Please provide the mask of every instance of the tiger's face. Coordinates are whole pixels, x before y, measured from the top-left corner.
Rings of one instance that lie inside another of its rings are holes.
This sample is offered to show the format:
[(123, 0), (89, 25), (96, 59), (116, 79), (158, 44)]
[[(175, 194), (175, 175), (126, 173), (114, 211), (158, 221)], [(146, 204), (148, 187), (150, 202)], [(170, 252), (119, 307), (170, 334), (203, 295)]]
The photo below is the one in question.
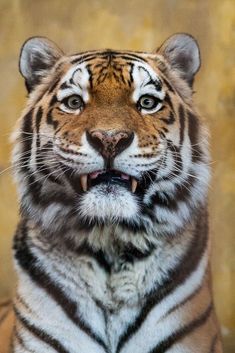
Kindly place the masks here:
[(70, 56), (66, 56), (51, 42), (44, 38), (32, 38), (24, 44), (21, 54), (20, 67), (30, 94), (28, 106), (22, 117), (16, 137), (14, 161), (21, 159), (20, 168), (16, 168), (20, 186), (22, 209), (47, 227), (52, 227), (66, 222), (87, 228), (108, 224), (114, 224), (133, 231), (173, 233), (180, 229), (189, 219), (192, 209), (204, 202), (208, 173), (208, 158), (205, 132), (201, 122), (193, 108), (191, 94), (193, 78), (200, 65), (198, 48), (194, 39), (190, 36), (182, 34), (173, 36), (164, 43), (157, 52), (152, 54), (127, 51), (117, 51), (107, 50), (86, 52)]
[(90, 59), (84, 60), (83, 56), (78, 56), (61, 76), (56, 88), (50, 96), (52, 103), (43, 114), (45, 118), (49, 116), (49, 127), (48, 120), (40, 124), (40, 133), (50, 135), (49, 139), (45, 139), (40, 148), (52, 140), (54, 156), (65, 170), (72, 173), (73, 177), (68, 179), (78, 195), (78, 212), (83, 217), (104, 220), (127, 220), (137, 217), (146, 194), (148, 173), (157, 168), (163, 157), (166, 146), (163, 137), (169, 130), (167, 123), (171, 116), (169, 103), (164, 99), (167, 91), (159, 73), (149, 65), (143, 57), (138, 60), (133, 53), (126, 54), (126, 58), (121, 54), (110, 51), (104, 51), (90, 55)]

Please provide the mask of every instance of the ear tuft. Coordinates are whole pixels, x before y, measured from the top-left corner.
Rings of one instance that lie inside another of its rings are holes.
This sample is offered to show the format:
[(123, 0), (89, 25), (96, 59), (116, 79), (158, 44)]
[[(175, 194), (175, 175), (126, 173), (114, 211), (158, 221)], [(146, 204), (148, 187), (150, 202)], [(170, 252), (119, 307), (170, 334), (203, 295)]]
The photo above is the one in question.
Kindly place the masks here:
[(157, 51), (159, 54), (163, 55), (173, 69), (177, 70), (182, 78), (186, 80), (191, 87), (193, 83), (194, 76), (200, 67), (200, 53), (198, 45), (195, 39), (189, 34), (180, 33), (174, 35), (167, 39)]
[(27, 40), (23, 45), (21, 49), (20, 57), (19, 62), (19, 68), (22, 75), (25, 79), (27, 88), (29, 92), (33, 90), (41, 81), (43, 77), (45, 77), (57, 61), (63, 56), (63, 52), (50, 40), (44, 37), (34, 37)]

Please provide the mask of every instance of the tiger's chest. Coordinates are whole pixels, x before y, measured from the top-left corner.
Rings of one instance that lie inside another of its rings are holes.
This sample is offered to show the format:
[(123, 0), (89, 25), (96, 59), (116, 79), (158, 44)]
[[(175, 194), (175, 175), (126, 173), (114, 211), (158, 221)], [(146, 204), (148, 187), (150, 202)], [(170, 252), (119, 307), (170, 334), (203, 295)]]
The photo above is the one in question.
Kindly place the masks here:
[[(40, 264), (38, 263), (40, 269), (44, 275), (42, 281), (46, 281), (46, 288), (42, 282), (33, 281), (29, 278), (28, 274), (18, 269), (19, 277), (18, 296), (24, 300), (27, 307), (30, 308), (26, 315), (29, 321), (36, 326), (47, 332), (53, 337), (64, 337), (63, 341), (68, 347), (71, 352), (76, 352), (78, 346), (83, 348), (82, 341), (82, 337), (88, 335), (83, 346), (88, 347), (89, 336), (94, 336), (96, 340), (108, 347), (112, 347), (110, 352), (114, 352), (117, 346), (119, 338), (126, 329), (131, 321), (132, 323), (139, 313), (143, 299), (142, 287), (144, 286), (144, 281), (143, 277), (146, 272), (144, 268), (139, 272), (132, 266), (121, 271), (115, 272), (108, 272), (103, 268), (93, 259), (85, 257), (78, 259), (64, 257), (63, 261), (56, 261), (49, 256), (41, 253), (37, 254)], [(98, 352), (97, 349), (91, 347), (89, 352)]]

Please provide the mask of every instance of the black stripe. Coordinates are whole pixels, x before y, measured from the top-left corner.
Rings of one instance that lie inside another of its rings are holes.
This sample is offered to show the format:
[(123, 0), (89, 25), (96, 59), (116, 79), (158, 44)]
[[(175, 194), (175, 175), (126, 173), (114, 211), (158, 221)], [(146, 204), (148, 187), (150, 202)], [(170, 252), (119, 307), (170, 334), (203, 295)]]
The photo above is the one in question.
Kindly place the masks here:
[[(39, 133), (40, 129), (40, 125), (43, 113), (42, 107), (40, 106), (37, 111), (35, 121), (36, 130), (37, 134)], [(40, 147), (40, 144), (39, 145)]]
[[(99, 229), (101, 229), (106, 226), (108, 225), (107, 221), (102, 221), (97, 217), (93, 217), (91, 221), (91, 219), (86, 219), (83, 217), (79, 218), (78, 217), (77, 228), (78, 230), (89, 231), (96, 227)], [(119, 221), (119, 226), (125, 230), (128, 230), (136, 234), (140, 232), (148, 232), (149, 230), (149, 224), (146, 224), (140, 220), (140, 221), (136, 222), (135, 220), (128, 221), (122, 220)], [(112, 223), (109, 224), (112, 225)]]
[(59, 84), (61, 77), (59, 77), (59, 78), (55, 80), (55, 81), (51, 86), (48, 91), (48, 94), (52, 93), (58, 84)]
[[(115, 52), (114, 53), (115, 57), (122, 57), (127, 55), (128, 56), (141, 60), (146, 61), (143, 57), (137, 54), (135, 53), (137, 52), (125, 51), (117, 51)], [(142, 53), (140, 52), (140, 54), (144, 54)]]
[(164, 100), (164, 102), (168, 104), (172, 111), (174, 112), (174, 107), (171, 99), (168, 93), (166, 93)]
[(51, 106), (58, 102), (57, 96), (58, 95), (54, 94), (51, 99), (48, 105), (49, 107), (53, 107)]
[(16, 296), (16, 301), (20, 303), (20, 306), (21, 304), (24, 308), (24, 312), (26, 312), (25, 310), (29, 311), (30, 313), (31, 311), (31, 310), (29, 306), (28, 305), (24, 300), (19, 294), (18, 292)]
[(139, 67), (143, 70), (144, 70), (147, 75), (148, 75), (149, 79), (149, 81), (144, 85), (146, 86), (151, 84), (155, 86), (155, 88), (157, 91), (161, 91), (162, 87), (162, 84), (159, 78), (159, 80), (153, 80), (148, 70), (141, 66)]
[[(77, 199), (73, 199), (61, 189), (57, 191), (53, 189), (52, 190), (48, 190), (47, 193), (44, 193), (43, 196), (40, 201), (39, 204), (44, 208), (48, 207), (52, 203), (58, 203), (65, 207), (68, 206), (70, 207), (75, 206), (75, 200)], [(58, 179), (54, 180), (52, 178), (52, 181), (60, 185), (64, 184), (63, 183), (61, 180), (61, 183)], [(72, 208), (71, 211), (71, 215), (74, 215), (75, 209), (76, 208)], [(67, 225), (65, 221), (64, 224), (65, 228), (68, 224)], [(61, 229), (62, 233), (64, 230)]]
[[(105, 253), (101, 250), (95, 250), (86, 243), (83, 244), (76, 249), (76, 253), (80, 255), (86, 255), (92, 257), (90, 258), (95, 258), (95, 259), (100, 266), (108, 273), (111, 273), (111, 266), (109, 262), (106, 259)], [(66, 244), (70, 250), (74, 251), (74, 242), (72, 241), (70, 242), (68, 238), (66, 241)]]
[(39, 133), (40, 129), (40, 125), (43, 113), (42, 107), (40, 106), (37, 111), (35, 120), (36, 132), (37, 136), (36, 134), (36, 166), (37, 170), (39, 168), (41, 163), (39, 157), (40, 141), (40, 137)]
[(71, 64), (80, 64), (86, 62), (90, 62), (91, 60), (98, 59), (105, 59), (105, 58), (110, 56), (111, 55), (115, 57), (113, 58), (120, 58), (124, 60), (131, 60), (139, 62), (146, 63), (147, 61), (143, 58), (137, 55), (130, 53), (122, 53), (110, 51), (103, 51), (105, 52), (90, 54), (88, 54), (78, 58), (71, 60)]
[(2, 315), (1, 313), (0, 320), (0, 324), (3, 322), (9, 313), (11, 308), (10, 308), (6, 309), (6, 310)]
[(47, 115), (47, 119), (46, 117), (47, 124), (52, 125), (54, 128), (56, 130), (58, 126), (58, 121), (53, 119), (52, 114), (53, 108), (52, 108), (48, 111)]
[(130, 87), (134, 80), (133, 77), (134, 64), (130, 62), (131, 63), (128, 63), (130, 67), (130, 74), (129, 72), (130, 76), (130, 85), (129, 83)]
[(108, 56), (110, 55), (110, 51), (104, 51), (100, 52), (94, 51), (95, 52), (90, 52), (87, 54), (85, 55), (79, 54), (78, 53), (79, 57), (72, 59), (70, 63), (73, 64), (80, 64), (86, 62), (88, 62), (95, 59), (99, 59), (103, 60)]
[(216, 353), (215, 348), (216, 348), (216, 344), (218, 340), (218, 334), (215, 334), (213, 338), (212, 337), (211, 346), (209, 352), (210, 353)]
[(177, 310), (190, 301), (200, 292), (202, 288), (202, 284), (200, 284), (200, 286), (194, 290), (194, 292), (192, 293), (180, 302), (178, 303), (169, 310), (164, 316), (164, 318), (168, 316), (173, 312)]
[(92, 60), (96, 58), (98, 58), (101, 56), (97, 53), (98, 54), (88, 53), (90, 54), (80, 56), (76, 58), (72, 59), (70, 63), (73, 64), (79, 64), (85, 62), (83, 61), (88, 61)]
[[(155, 248), (154, 244), (149, 242), (149, 248), (144, 251), (140, 250), (130, 243), (124, 243), (117, 241), (116, 246), (120, 249), (118, 253), (120, 259), (120, 263), (132, 263), (139, 260), (142, 260), (151, 255)], [(110, 275), (112, 267), (112, 263), (108, 262), (106, 255), (102, 250), (95, 250), (88, 245), (90, 244), (85, 243), (80, 246), (76, 249), (74, 247), (74, 242), (67, 239), (66, 244), (71, 251), (75, 251), (79, 255), (86, 255), (96, 260), (99, 265)]]
[[(83, 331), (94, 340), (98, 344), (103, 347), (106, 352), (108, 352), (106, 345), (103, 341), (97, 334), (92, 331), (90, 327), (86, 325), (84, 321), (80, 320), (77, 314), (77, 304), (66, 296), (61, 288), (57, 286), (47, 273), (42, 270), (39, 263), (37, 258), (33, 255), (28, 246), (27, 241), (27, 229), (25, 225), (21, 224), (16, 232), (20, 233), (15, 237), (14, 247), (15, 253), (15, 258), (17, 259), (18, 263), (30, 277), (30, 278), (46, 291), (48, 295), (52, 297), (60, 306), (71, 320)], [(19, 239), (20, 234), (23, 236)]]
[(87, 65), (87, 69), (89, 76), (90, 89), (92, 90), (93, 88), (93, 80), (91, 68), (91, 65)]
[[(36, 163), (38, 172), (46, 176), (48, 180), (59, 185), (61, 184), (59, 180), (55, 176), (51, 175), (51, 170), (48, 168), (46, 166), (43, 162), (42, 158), (38, 158), (43, 156), (43, 147), (41, 151), (40, 148), (40, 125), (43, 114), (43, 110), (41, 106), (40, 106), (36, 114), (35, 124), (36, 128), (37, 135), (36, 138), (36, 148), (37, 146), (36, 155)], [(56, 129), (58, 125), (58, 123), (55, 119), (54, 121), (53, 118), (51, 114), (52, 113), (52, 109), (50, 109), (47, 115), (47, 123), (53, 125), (54, 129)], [(55, 95), (51, 98), (54, 99)], [(33, 184), (35, 183), (34, 181)]]
[(181, 103), (179, 106), (178, 112), (179, 116), (180, 128), (180, 137), (179, 144), (180, 142), (180, 147), (181, 149), (182, 145), (184, 138), (185, 121), (185, 117), (184, 108)]
[[(33, 109), (27, 113), (24, 117), (23, 119), (22, 132), (22, 151), (25, 157), (27, 153), (27, 156), (28, 160), (26, 164), (26, 159), (23, 163), (23, 166), (21, 166), (21, 170), (26, 174), (28, 178), (29, 192), (31, 193), (33, 202), (38, 203), (40, 199), (41, 184), (36, 181), (34, 176), (32, 174), (30, 169), (29, 162), (31, 157), (33, 137), (32, 132), (33, 134), (32, 119), (34, 110)], [(26, 135), (26, 140), (25, 138)]]
[[(62, 90), (71, 88), (71, 84), (70, 86), (67, 82), (63, 82), (60, 86), (59, 89)], [(70, 84), (74, 83), (75, 82), (70, 82)]]
[(175, 176), (180, 174), (182, 171), (183, 166), (182, 157), (179, 148), (168, 141), (167, 140), (168, 144), (168, 149), (173, 152), (174, 160), (174, 164), (173, 168), (174, 174)]
[(59, 341), (48, 334), (40, 328), (39, 328), (32, 324), (25, 318), (24, 318), (16, 308), (14, 308), (16, 316), (24, 327), (26, 327), (28, 331), (29, 331), (36, 337), (50, 346), (58, 352), (61, 353), (70, 353)]
[(198, 215), (197, 223), (196, 224), (195, 229), (191, 243), (188, 250), (185, 254), (176, 268), (169, 271), (167, 279), (158, 287), (150, 293), (139, 315), (133, 323), (129, 325), (127, 329), (121, 336), (118, 343), (116, 353), (120, 352), (123, 347), (128, 340), (139, 330), (142, 324), (145, 320), (147, 316), (154, 307), (156, 305), (160, 303), (162, 299), (163, 299), (174, 291), (178, 286), (184, 282), (189, 275), (193, 272), (201, 258), (204, 251), (206, 247), (207, 239), (207, 232), (208, 234), (206, 214), (202, 213)]
[(176, 178), (182, 173), (183, 165), (182, 159), (179, 148), (177, 146), (173, 145), (171, 141), (169, 140), (167, 140), (168, 146), (167, 151), (172, 151), (173, 153), (173, 157), (174, 163), (172, 168), (167, 175), (160, 178), (159, 181), (164, 180), (172, 180), (172, 182), (174, 178)]
[(145, 59), (137, 55), (129, 53), (123, 53), (125, 54), (119, 53), (115, 55), (115, 57), (120, 58), (126, 60), (130, 60), (144, 63), (148, 62)]
[[(154, 85), (156, 90), (159, 91), (163, 90), (162, 89), (162, 84), (160, 80), (153, 80), (151, 77), (150, 79), (144, 86), (150, 85)], [(149, 76), (150, 78), (150, 75), (148, 72)], [(146, 69), (145, 71), (147, 71)]]
[(6, 300), (2, 302), (0, 302), (0, 309), (1, 311), (4, 306), (4, 308), (12, 304), (12, 301), (10, 300)]
[(114, 69), (115, 67), (115, 71), (117, 71), (119, 73), (121, 82), (124, 84), (126, 84), (126, 81), (123, 75), (123, 67), (124, 65), (121, 66), (116, 64), (113, 64)]
[[(32, 126), (32, 121), (33, 111), (35, 110), (32, 109), (25, 115), (23, 119), (22, 132), (21, 137), (23, 141), (22, 142), (22, 154), (25, 156), (27, 152), (28, 160), (29, 160), (31, 156), (31, 152), (33, 136), (32, 135), (33, 131)], [(21, 167), (21, 171), (22, 170), (26, 172), (30, 171), (29, 170), (29, 168), (28, 164), (24, 163), (24, 166)]]
[(122, 82), (120, 76), (114, 71), (113, 70), (112, 74), (114, 78), (116, 81), (116, 82), (121, 83)]
[(155, 245), (149, 242), (148, 245), (149, 245), (147, 249), (143, 250), (141, 250), (135, 247), (133, 244), (129, 243), (125, 244), (123, 251), (122, 249), (121, 259), (123, 259), (125, 263), (126, 262), (133, 263), (133, 262), (138, 260), (142, 260), (150, 256), (155, 249)]
[(165, 118), (159, 118), (159, 120), (163, 121), (167, 124), (170, 125), (174, 123), (175, 122), (175, 118), (173, 113), (172, 112), (171, 110), (169, 113), (169, 117)]
[[(175, 332), (174, 332), (168, 337), (161, 342), (155, 347), (147, 353), (164, 353), (176, 343), (180, 340), (182, 339), (196, 329), (204, 324), (210, 316), (213, 306), (211, 303), (207, 308), (199, 317)], [(200, 349), (199, 345), (198, 344), (198, 349)]]
[(25, 343), (22, 338), (16, 330), (14, 333), (14, 334), (13, 338), (14, 336), (18, 341), (18, 342), (24, 350), (26, 352), (33, 353), (35, 352), (31, 351), (28, 347), (26, 347)]
[(157, 191), (156, 193), (151, 196), (150, 204), (147, 206), (151, 208), (156, 204), (159, 207), (163, 207), (168, 209), (172, 211), (177, 211), (178, 209), (179, 202), (187, 202), (191, 195), (191, 190), (194, 185), (195, 181), (195, 179), (193, 176), (189, 176), (185, 181), (180, 184), (177, 185), (176, 188), (175, 192), (169, 195), (169, 194), (165, 192), (161, 192)]
[(202, 160), (203, 154), (201, 149), (199, 145), (198, 146), (199, 140), (199, 123), (198, 119), (196, 115), (189, 111), (188, 111), (187, 117), (188, 115), (188, 132), (190, 140), (192, 147), (192, 160), (193, 162), (197, 162)]
[[(39, 157), (42, 157), (43, 148), (40, 152), (40, 135), (39, 133), (40, 129), (40, 125), (43, 114), (43, 110), (40, 106), (36, 114), (36, 118), (35, 122), (37, 135), (36, 138), (36, 148), (37, 146), (36, 153), (36, 165), (38, 172), (39, 172), (44, 175), (47, 176), (47, 179), (54, 183), (59, 184), (59, 183), (53, 175), (51, 175), (51, 171), (43, 164), (43, 160)], [(47, 115), (47, 119), (48, 121), (48, 117)]]
[(175, 91), (171, 84), (169, 82), (165, 77), (162, 77), (162, 79), (165, 84), (170, 92), (175, 93)]

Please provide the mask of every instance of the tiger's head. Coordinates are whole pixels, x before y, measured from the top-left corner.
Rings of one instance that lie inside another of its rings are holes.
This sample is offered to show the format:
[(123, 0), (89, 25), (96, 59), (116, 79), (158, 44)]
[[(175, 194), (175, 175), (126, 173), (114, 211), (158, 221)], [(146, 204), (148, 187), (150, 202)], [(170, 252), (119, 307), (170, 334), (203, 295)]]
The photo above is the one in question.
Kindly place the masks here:
[(52, 42), (45, 38), (35, 37), (28, 40), (22, 47), (20, 58), (20, 71), (24, 78), (29, 95), (28, 103), (15, 133), (15, 144), (13, 156), (19, 188), (22, 212), (40, 224), (43, 229), (54, 232), (69, 229), (78, 229), (86, 231), (106, 226), (118, 228), (122, 237), (129, 242), (134, 232), (140, 232), (147, 241), (156, 235), (175, 234), (192, 219), (193, 212), (204, 204), (209, 174), (207, 143), (207, 134), (202, 122), (194, 109), (192, 99), (192, 88), (194, 77), (200, 66), (199, 48), (194, 38), (186, 34), (176, 34), (171, 37), (154, 53), (109, 50), (89, 51), (67, 56)]

